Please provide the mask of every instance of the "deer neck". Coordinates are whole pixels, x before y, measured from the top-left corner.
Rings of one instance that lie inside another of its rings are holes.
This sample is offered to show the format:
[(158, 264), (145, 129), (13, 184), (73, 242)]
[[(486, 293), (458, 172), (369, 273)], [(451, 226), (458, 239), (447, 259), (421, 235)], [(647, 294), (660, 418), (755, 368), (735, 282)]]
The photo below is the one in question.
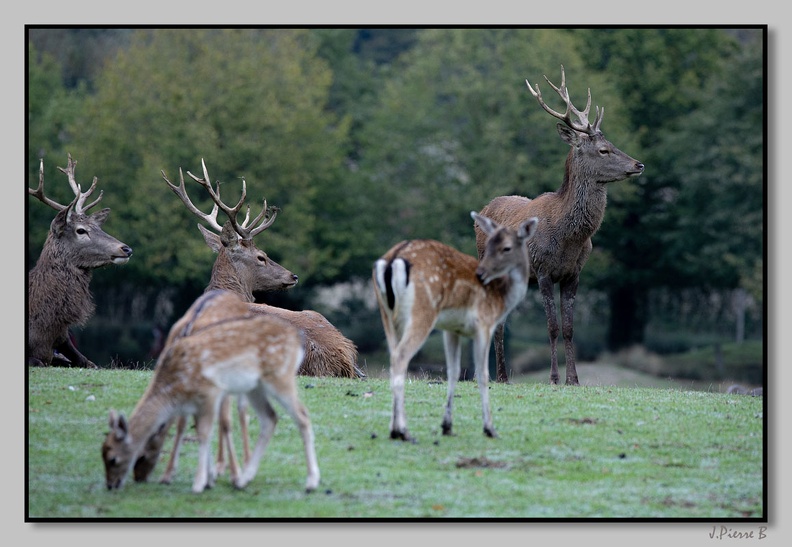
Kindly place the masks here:
[(485, 288), (490, 294), (497, 297), (493, 301), (498, 302), (502, 302), (502, 309), (498, 323), (516, 307), (524, 298), (526, 294), (529, 277), (529, 272), (526, 258), (526, 266), (514, 268), (506, 275), (489, 283)]
[(255, 302), (252, 289), (249, 283), (245, 283), (245, 277), (238, 272), (233, 262), (228, 256), (223, 248), (220, 252), (214, 264), (210, 281), (205, 291), (206, 292), (217, 289), (230, 291), (238, 295), (246, 302)]
[(578, 168), (576, 167), (571, 153), (567, 161), (567, 166), (564, 181), (556, 194), (560, 200), (562, 213), (560, 220), (571, 238), (582, 240), (590, 238), (599, 228), (604, 216), (607, 200), (607, 194), (606, 185), (594, 181)]
[[(129, 435), (131, 439), (130, 449), (135, 456), (130, 460), (132, 466), (144, 449), (147, 442), (173, 416), (173, 408), (166, 400), (150, 390), (141, 399), (129, 417)], [(156, 382), (152, 382), (151, 387)]]

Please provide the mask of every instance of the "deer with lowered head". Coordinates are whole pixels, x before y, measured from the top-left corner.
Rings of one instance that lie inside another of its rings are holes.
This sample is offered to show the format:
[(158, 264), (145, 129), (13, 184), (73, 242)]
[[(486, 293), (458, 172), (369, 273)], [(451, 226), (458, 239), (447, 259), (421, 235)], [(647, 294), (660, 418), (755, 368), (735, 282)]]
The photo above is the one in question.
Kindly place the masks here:
[(534, 234), (537, 218), (526, 219), (516, 228), (504, 227), (483, 215), (471, 211), (474, 222), (487, 237), (484, 252), (480, 261), (435, 240), (411, 240), (398, 243), (376, 261), (373, 270), (373, 281), (390, 355), (390, 378), (393, 400), (390, 434), (392, 439), (414, 441), (407, 429), (405, 407), (405, 378), (410, 360), (421, 348), (434, 328), (442, 330), (448, 379), (447, 398), (442, 424), (442, 434), (451, 436), (453, 397), (461, 366), (461, 337), (472, 338), (475, 371), (481, 399), (484, 435), (496, 437), (489, 405), (488, 390), (489, 369), (488, 360), (490, 343), (495, 328), (525, 296), (529, 271), (529, 262), (525, 244)]
[[(550, 382), (559, 384), (557, 349), (559, 327), (554, 297), (554, 285), (560, 286), (561, 330), (565, 342), (566, 385), (579, 385), (573, 341), (574, 323), (574, 308), (580, 273), (592, 250), (592, 237), (600, 227), (605, 212), (607, 183), (638, 176), (644, 171), (644, 165), (621, 151), (605, 138), (601, 130), (604, 108), (597, 107), (593, 125), (588, 119), (591, 102), (590, 89), (586, 108), (580, 112), (570, 101), (562, 65), (560, 88), (545, 77), (548, 83), (565, 102), (563, 115), (546, 105), (537, 84), (535, 90), (526, 79), (529, 90), (545, 111), (563, 122), (556, 125), (560, 138), (570, 146), (566, 161), (563, 181), (558, 190), (542, 194), (533, 199), (515, 195), (496, 197), (482, 209), (480, 213), (513, 229), (529, 217), (538, 217), (539, 221), (535, 235), (527, 243), (531, 266), (530, 279), (537, 282), (542, 296), (547, 322), (551, 354)], [(504, 352), (504, 325), (499, 325), (494, 337), (497, 368), (497, 381), (508, 381)], [(479, 257), (485, 252), (487, 233), (477, 229), (476, 238)]]
[[(357, 351), (353, 342), (347, 338), (322, 315), (312, 310), (294, 311), (254, 302), (254, 292), (284, 290), (292, 287), (299, 281), (297, 276), (268, 257), (266, 253), (255, 245), (253, 238), (271, 226), (277, 217), (277, 208), (267, 206), (266, 199), (259, 215), (251, 221), (249, 205), (243, 222), (237, 219), (246, 198), (246, 183), (243, 178), (242, 193), (236, 205), (232, 207), (220, 200), (220, 183), (213, 189), (206, 166), (202, 159), (203, 176), (199, 177), (188, 171), (190, 177), (206, 189), (214, 203), (210, 214), (203, 213), (193, 203), (187, 194), (183, 172), (179, 171), (179, 185), (172, 184), (163, 170), (162, 175), (169, 187), (192, 213), (211, 227), (214, 232), (198, 224), (206, 243), (217, 255), (206, 291), (222, 289), (234, 292), (247, 303), (250, 313), (277, 316), (302, 330), (305, 336), (305, 355), (299, 370), (300, 375), (319, 376), (364, 377), (363, 373), (356, 365)], [(238, 465), (230, 434), (231, 424), (231, 411), (230, 400), (224, 400), (220, 415), (220, 436), (227, 441), (220, 444), (218, 458), (221, 473), (225, 465), (224, 444), (228, 451), (229, 467), (232, 474)], [(185, 418), (181, 417), (178, 422), (176, 438), (169, 462), (159, 481), (167, 483), (171, 481), (178, 459), (179, 446), (186, 426)], [(248, 461), (250, 454), (247, 427), (247, 415), (244, 397), (240, 397), (237, 404), (243, 443), (244, 460)], [(141, 481), (145, 480), (157, 461), (143, 456), (135, 465), (135, 479)], [(228, 219), (221, 228), (217, 217), (221, 209)], [(163, 436), (151, 440), (158, 455), (156, 444), (165, 441)]]
[(88, 210), (98, 204), (103, 195), (101, 191), (95, 200), (86, 205), (86, 201), (95, 190), (98, 180), (95, 176), (91, 185), (84, 193), (75, 178), (76, 163), (69, 153), (67, 167), (58, 169), (66, 175), (75, 197), (68, 205), (62, 205), (45, 195), (43, 158), (40, 163), (39, 182), (37, 189), (28, 188), (29, 193), (58, 212), (51, 223), (49, 232), (36, 265), (28, 272), (28, 365), (40, 366), (53, 364), (53, 356), (57, 354), (58, 360), (74, 366), (96, 368), (95, 364), (76, 348), (69, 335), (69, 327), (76, 325), (84, 325), (95, 312), (95, 305), (89, 287), (93, 270), (112, 264), (125, 264), (132, 255), (132, 248), (103, 231), (102, 226), (108, 218), (111, 209), (105, 208), (89, 215)]
[(210, 452), (211, 433), (222, 402), (230, 394), (244, 394), (258, 416), (260, 431), (253, 454), (241, 470), (232, 470), (231, 481), (236, 488), (243, 489), (254, 477), (279, 419), (271, 403), (276, 400), (295, 421), (303, 441), (307, 466), (306, 492), (315, 490), (321, 479), (315, 451), (313, 430), (308, 411), (298, 398), (296, 378), (304, 353), (302, 331), (275, 316), (251, 313), (249, 306), (234, 292), (213, 290), (203, 294), (172, 327), (149, 384), (129, 418), (111, 409), (109, 416), (110, 430), (101, 446), (107, 489), (120, 489), (128, 474), (143, 453), (152, 449), (150, 440), (158, 438), (176, 416), (191, 414), (195, 416), (199, 447), (198, 464), (192, 488), (197, 493), (214, 485), (217, 474)]

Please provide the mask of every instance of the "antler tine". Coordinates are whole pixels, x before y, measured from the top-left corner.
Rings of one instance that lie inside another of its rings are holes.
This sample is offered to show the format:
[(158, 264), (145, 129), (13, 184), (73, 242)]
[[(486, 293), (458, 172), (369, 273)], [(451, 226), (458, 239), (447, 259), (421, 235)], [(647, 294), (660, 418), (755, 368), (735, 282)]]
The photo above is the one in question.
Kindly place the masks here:
[(66, 174), (71, 188), (76, 197), (74, 211), (80, 214), (84, 213), (89, 209), (97, 204), (103, 198), (103, 190), (93, 202), (86, 207), (84, 204), (86, 199), (92, 194), (96, 187), (99, 178), (94, 177), (91, 185), (86, 192), (82, 192), (80, 185), (76, 182), (75, 173), (77, 161), (73, 161), (71, 154), (69, 152), (68, 157), (67, 169), (58, 166), (58, 170)]
[(222, 229), (217, 220), (217, 215), (219, 208), (215, 201), (211, 214), (207, 214), (200, 211), (191, 201), (187, 195), (182, 168), (179, 169), (180, 182), (179, 187), (170, 182), (163, 169), (161, 172), (163, 178), (169, 186), (171, 190), (175, 193), (190, 211), (201, 219), (205, 221), (214, 229), (219, 233)]
[[(538, 101), (545, 111), (558, 119), (562, 120), (566, 125), (575, 130), (581, 132), (591, 135), (598, 131), (604, 109), (601, 111), (597, 106), (597, 117), (593, 127), (588, 120), (588, 116), (591, 105), (591, 92), (588, 88), (587, 103), (586, 108), (582, 111), (579, 110), (572, 104), (565, 81), (565, 73), (563, 65), (561, 65), (562, 78), (560, 87), (555, 86), (545, 74), (544, 78), (548, 83), (559, 95), (564, 101), (566, 105), (566, 110), (563, 115), (550, 108), (543, 100), (537, 83), (535, 92), (528, 80), (525, 80), (532, 94)], [(569, 114), (574, 113), (580, 122), (575, 122)]]
[(28, 188), (29, 194), (34, 196), (42, 202), (54, 209), (58, 211), (64, 210), (67, 206), (59, 203), (45, 196), (44, 189), (44, 170), (43, 157), (40, 160), (40, 169), (38, 186), (36, 189)]
[[(93, 177), (92, 184), (88, 191), (82, 194), (80, 199), (80, 203), (84, 203), (85, 199), (92, 194), (96, 186), (98, 181), (98, 177)], [(103, 196), (103, 190), (101, 190), (97, 198), (92, 202), (88, 205), (82, 207), (82, 211), (84, 212), (90, 209), (99, 203)]]
[(220, 184), (218, 180), (217, 185), (217, 191), (213, 190), (210, 182), (208, 171), (205, 165), (205, 161), (202, 159), (203, 178), (200, 178), (188, 171), (187, 172), (193, 179), (207, 189), (216, 205), (225, 213), (238, 235), (244, 239), (248, 239), (251, 237), (249, 231), (245, 228), (245, 223), (239, 224), (237, 220), (237, 216), (244, 203), (246, 196), (246, 185), (243, 178), (243, 186), (240, 199), (234, 207), (230, 207), (221, 201), (220, 194)]
[(252, 237), (262, 232), (271, 226), (274, 222), (280, 209), (275, 206), (268, 206), (265, 198), (263, 204), (263, 208), (261, 212), (254, 220), (251, 227), (256, 226), (259, 222), (263, 222), (258, 226), (251, 229), (250, 233)]

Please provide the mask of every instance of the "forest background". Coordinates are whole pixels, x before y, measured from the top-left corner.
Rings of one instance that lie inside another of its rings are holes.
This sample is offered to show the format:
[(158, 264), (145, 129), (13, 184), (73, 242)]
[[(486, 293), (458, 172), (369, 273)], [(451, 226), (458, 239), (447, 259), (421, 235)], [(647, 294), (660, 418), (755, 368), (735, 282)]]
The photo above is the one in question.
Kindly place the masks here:
[[(607, 107), (602, 129), (611, 142), (648, 166), (641, 177), (609, 185), (607, 212), (582, 277), (575, 316), (579, 358), (593, 361), (605, 354), (677, 355), (707, 347), (714, 356), (737, 354), (740, 379), (760, 384), (764, 372), (766, 148), (765, 144), (766, 34), (760, 27), (726, 28), (349, 28), (201, 29), (28, 28), (27, 107), (28, 187), (36, 187), (42, 157), (48, 194), (65, 203), (70, 200), (64, 175), (57, 171), (70, 153), (78, 163), (77, 180), (85, 186), (95, 175), (111, 213), (105, 229), (135, 249), (129, 264), (96, 271), (92, 285), (98, 314), (74, 335), (81, 349), (101, 366), (152, 366), (157, 334), (168, 328), (207, 285), (214, 257), (196, 228), (196, 220), (163, 183), (161, 169), (173, 180), (180, 168), (198, 173), (203, 158), (213, 179), (222, 181), (226, 201), (235, 200), (244, 177), (253, 209), (264, 199), (282, 209), (275, 224), (256, 240), (271, 257), (300, 276), (300, 284), (287, 292), (256, 295), (262, 301), (290, 308), (319, 310), (359, 346), (362, 358), (383, 352), (384, 338), (369, 283), (371, 263), (393, 244), (405, 238), (432, 237), (475, 255), (470, 213), (500, 194), (534, 195), (559, 188), (568, 147), (556, 135), (555, 123), (527, 92), (525, 79), (549, 91), (544, 75), (557, 84), (563, 64), (572, 100), (580, 107), (590, 87), (593, 105)], [(533, 290), (518, 310), (510, 346), (524, 370), (546, 366), (547, 360), (533, 349), (546, 346), (544, 315)], [(27, 199), (26, 269), (35, 264), (54, 212), (35, 200)], [(701, 376), (703, 368), (695, 365), (674, 372)], [(652, 369), (654, 361), (625, 359), (634, 366)], [(723, 362), (716, 360), (706, 373), (725, 373)]]

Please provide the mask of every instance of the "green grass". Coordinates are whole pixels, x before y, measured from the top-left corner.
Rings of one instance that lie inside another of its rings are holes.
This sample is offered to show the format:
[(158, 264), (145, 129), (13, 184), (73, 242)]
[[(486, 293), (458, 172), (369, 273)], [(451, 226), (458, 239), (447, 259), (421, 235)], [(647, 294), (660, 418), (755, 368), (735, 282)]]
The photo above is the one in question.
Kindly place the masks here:
[(668, 388), (600, 386), (563, 387), (531, 382), (491, 385), (490, 397), (498, 439), (486, 438), (482, 432), (480, 401), (475, 382), (458, 384), (453, 437), (439, 434), (446, 384), (415, 377), (406, 387), (408, 427), (417, 440), (415, 444), (389, 440), (391, 397), (387, 378), (377, 377), (361, 380), (299, 377), (300, 394), (313, 419), (322, 483), (311, 495), (303, 492), (306, 470), (301, 442), (294, 423), (282, 413), (278, 427), (255, 479), (244, 491), (234, 490), (225, 474), (213, 488), (197, 495), (190, 491), (198, 446), (188, 438), (173, 485), (157, 484), (167, 453), (147, 484), (130, 481), (118, 492), (105, 489), (100, 451), (110, 407), (129, 414), (150, 380), (151, 371), (32, 368), (28, 369), (28, 520), (86, 519), (229, 518), (282, 519), (442, 519), (446, 518), (571, 519), (629, 518), (642, 519), (763, 519), (767, 514), (763, 484), (763, 402), (761, 398)]

